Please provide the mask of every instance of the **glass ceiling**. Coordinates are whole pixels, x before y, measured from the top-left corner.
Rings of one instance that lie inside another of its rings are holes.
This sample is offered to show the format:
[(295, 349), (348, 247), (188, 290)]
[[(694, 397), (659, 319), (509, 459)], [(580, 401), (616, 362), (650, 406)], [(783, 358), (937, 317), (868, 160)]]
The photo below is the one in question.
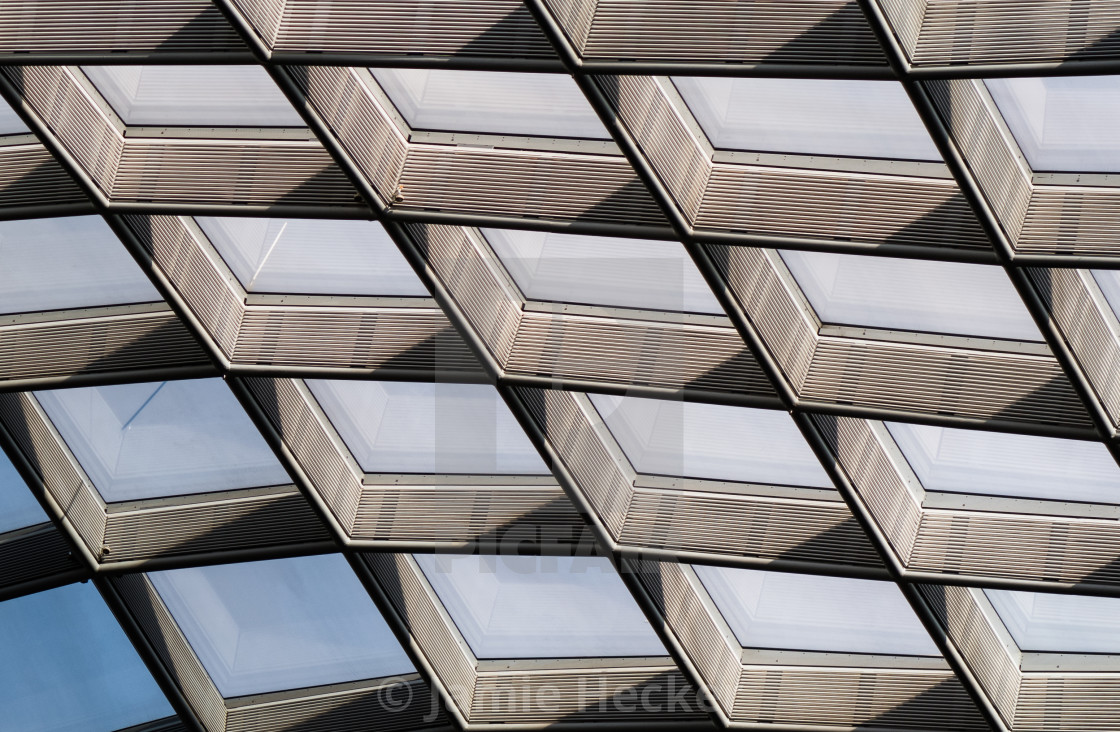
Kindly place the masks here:
[(417, 562), (477, 659), (636, 657), (669, 655), (607, 558), (452, 555), (414, 555)]
[(291, 483), (289, 477), (227, 386), (218, 378), (36, 391), (35, 396), (103, 498), (108, 502), (144, 499)]
[(1120, 317), (1120, 270), (1093, 269), (1091, 273), (1098, 286), (1099, 286), (1109, 305), (1117, 316)]
[(0, 135), (7, 135), (26, 134), (30, 131), (11, 107), (5, 100), (0, 99)]
[(1019, 647), (1023, 651), (1066, 653), (1120, 654), (1120, 598), (1005, 590), (984, 589), (984, 592)]
[(45, 522), (49, 519), (5, 453), (0, 452), (0, 534), (17, 529)]

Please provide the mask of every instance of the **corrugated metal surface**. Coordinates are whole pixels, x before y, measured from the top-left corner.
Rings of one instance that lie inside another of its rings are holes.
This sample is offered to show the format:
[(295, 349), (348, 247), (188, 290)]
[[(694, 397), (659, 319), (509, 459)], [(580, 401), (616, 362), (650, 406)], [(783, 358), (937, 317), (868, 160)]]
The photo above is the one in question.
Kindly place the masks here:
[(288, 0), (232, 0), (232, 2), (250, 23), (257, 34), (270, 47), (274, 45)]
[(546, 4), (557, 19), (571, 42), (580, 53), (584, 51), (599, 0), (545, 0)]
[(83, 205), (88, 212), (93, 212), (93, 206), (70, 176), (46, 150), (41, 144), (32, 144), (0, 146), (0, 208), (31, 207), (58, 204), (68, 204)]
[(906, 53), (907, 57), (912, 60), (916, 49), (927, 5), (926, 0), (878, 0), (879, 4), (888, 20), (891, 27)]
[(68, 542), (53, 524), (47, 522), (34, 531), (19, 532), (18, 536), (6, 536), (0, 533), (0, 589), (30, 581), (77, 570), (79, 565), (73, 556)]
[(1014, 722), (1016, 732), (1023, 730), (1078, 732), (1115, 730), (1117, 726), (1116, 698), (1120, 693), (1120, 681), (1115, 674), (1092, 673), (1056, 675), (1031, 674), (1024, 674), (1020, 687), (1019, 700)]
[(1041, 253), (1117, 256), (1120, 252), (1120, 189), (1101, 187), (1066, 187), (1036, 184), (1033, 188), (1022, 229), (1016, 244), (1016, 251)]

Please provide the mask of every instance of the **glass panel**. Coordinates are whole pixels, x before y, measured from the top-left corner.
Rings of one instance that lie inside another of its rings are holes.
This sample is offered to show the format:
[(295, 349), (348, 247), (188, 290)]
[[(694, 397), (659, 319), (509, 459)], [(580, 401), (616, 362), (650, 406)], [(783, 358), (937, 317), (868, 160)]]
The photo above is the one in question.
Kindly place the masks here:
[(355, 380), (306, 380), (307, 384), (361, 467), (366, 473), (473, 474), (546, 474), (550, 472), (496, 390), (489, 385), (359, 381)]
[(499, 229), (484, 229), (483, 233), (527, 299), (654, 310), (724, 314), (720, 305), (683, 247), (677, 242), (614, 238)]
[(0, 314), (56, 310), (147, 302), (160, 302), (162, 298), (103, 219), (98, 216), (2, 221), (0, 225)]
[(888, 430), (926, 490), (960, 493), (1103, 503), (1120, 503), (1120, 469), (1104, 445), (1096, 442), (899, 423), (887, 423)]
[(792, 485), (833, 488), (830, 480), (788, 413), (781, 411), (597, 394), (588, 394), (590, 399), (635, 469), (641, 473), (780, 485)]
[(609, 135), (573, 79), (565, 74), (433, 69), (374, 68), (369, 70), (411, 128), (417, 130), (596, 139), (610, 139)]
[(1120, 598), (984, 589), (985, 593), (1020, 649), (1024, 651), (1073, 653), (1120, 654)]
[(5, 100), (0, 99), (0, 135), (7, 135), (26, 134), (30, 131), (15, 112)]
[(1120, 76), (1091, 76), (1083, 77), (1062, 76), (1046, 78), (1011, 78), (985, 80), (986, 85), (1033, 171), (1120, 172), (1120, 129), (1115, 122), (1120, 116)]
[(669, 655), (608, 560), (600, 557), (555, 557), (447, 555), (415, 555), (415, 559), (477, 658), (484, 659), (662, 656)]
[(1, 533), (49, 521), (47, 516), (7, 456), (0, 451), (0, 533)]
[(714, 148), (763, 152), (939, 161), (941, 157), (901, 84), (893, 81), (818, 79), (702, 77), (673, 77), (673, 81)]
[(413, 673), (414, 667), (351, 568), (342, 555), (324, 555), (152, 572), (147, 575), (221, 694), (226, 698)]
[(693, 565), (704, 586), (743, 647), (794, 650), (936, 657), (941, 655), (899, 588), (892, 582)]
[(262, 67), (251, 65), (116, 65), (112, 66), (83, 66), (82, 70), (126, 125), (197, 127), (219, 126), (303, 128), (305, 123)]
[(1120, 317), (1120, 270), (1107, 270), (1099, 269), (1090, 271), (1105, 297), (1109, 305), (1117, 316)]
[(36, 397), (105, 501), (110, 502), (286, 484), (291, 480), (231, 392), (221, 379), (203, 379), (64, 389), (35, 392)]
[(1028, 341), (1043, 341), (1042, 336), (1004, 271), (999, 266), (831, 253), (782, 250), (781, 256), (822, 322), (879, 328)]
[(3, 728), (15, 732), (108, 732), (170, 716), (174, 712), (101, 597), (90, 583), (79, 583), (6, 601), (0, 604), (0, 682), (0, 707), (3, 711)]
[(307, 219), (232, 218), (196, 217), (196, 221), (239, 280), (247, 292), (425, 297), (429, 294), (379, 222)]

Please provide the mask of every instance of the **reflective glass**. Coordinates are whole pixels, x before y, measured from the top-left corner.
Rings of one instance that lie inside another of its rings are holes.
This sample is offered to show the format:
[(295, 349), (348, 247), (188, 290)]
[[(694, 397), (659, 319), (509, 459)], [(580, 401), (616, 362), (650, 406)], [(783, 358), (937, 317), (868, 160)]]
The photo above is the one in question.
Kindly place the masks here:
[(673, 77), (674, 83), (714, 148), (764, 152), (939, 161), (941, 157), (901, 84), (893, 81), (821, 79), (703, 77)]
[(0, 314), (79, 308), (158, 301), (162, 298), (103, 219), (97, 215), (58, 218), (0, 221)]
[(5, 100), (0, 99), (0, 135), (28, 134), (30, 131), (15, 112)]
[(1046, 78), (1010, 78), (985, 80), (987, 87), (1033, 171), (1106, 172), (1120, 172), (1120, 127), (1116, 122), (1120, 117), (1120, 76), (1057, 76)]
[(743, 648), (757, 648), (852, 653), (922, 656), (941, 655), (899, 588), (892, 582), (695, 565), (694, 569)]
[(308, 386), (363, 470), (368, 473), (474, 474), (547, 474), (549, 470), (495, 389), (489, 385), (343, 380), (306, 380)]
[(147, 575), (221, 694), (226, 698), (413, 673), (412, 664), (348, 563), (341, 555), (322, 555), (152, 572)]
[(227, 386), (219, 379), (140, 383), (34, 392), (36, 397), (106, 502), (133, 500), (291, 483), (289, 477)]
[(598, 394), (588, 394), (590, 399), (635, 469), (641, 473), (780, 485), (792, 485), (833, 488), (832, 483), (789, 415), (782, 411)]
[(609, 135), (573, 79), (565, 74), (436, 69), (376, 68), (369, 70), (411, 128), (417, 130), (593, 139), (609, 139)]
[(1090, 271), (1112, 309), (1120, 318), (1120, 270), (1105, 270), (1099, 269)]
[(984, 589), (985, 593), (1020, 649), (1024, 651), (1074, 653), (1120, 654), (1120, 598)]
[(615, 238), (500, 229), (483, 229), (484, 235), (527, 299), (679, 312), (724, 313), (712, 292), (682, 246), (675, 242)]
[(83, 66), (82, 70), (126, 125), (197, 127), (222, 126), (303, 128), (305, 123), (262, 67), (253, 65), (116, 65), (112, 66)]
[(49, 519), (7, 456), (0, 451), (0, 533), (38, 524)]
[(822, 322), (857, 326), (1026, 341), (1043, 341), (1042, 336), (1004, 271), (999, 266), (832, 253), (783, 250), (781, 256)]
[(80, 583), (0, 602), (0, 728), (14, 732), (109, 732), (173, 715), (173, 710), (92, 584)]
[(214, 217), (196, 217), (197, 222), (239, 280), (247, 292), (425, 297), (429, 294), (380, 223), (367, 221)]
[(558, 557), (443, 555), (415, 555), (416, 560), (476, 657), (482, 659), (667, 656), (663, 645), (608, 560), (601, 557)]
[(1105, 446), (1098, 442), (899, 423), (886, 423), (889, 431), (926, 490), (1069, 501), (1120, 503), (1120, 469)]

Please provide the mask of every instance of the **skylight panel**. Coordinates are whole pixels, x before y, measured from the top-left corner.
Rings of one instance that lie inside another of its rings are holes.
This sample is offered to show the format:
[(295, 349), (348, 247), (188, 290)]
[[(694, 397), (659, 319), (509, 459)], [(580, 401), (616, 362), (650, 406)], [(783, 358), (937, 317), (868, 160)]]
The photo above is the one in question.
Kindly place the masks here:
[(833, 488), (832, 483), (789, 415), (782, 411), (598, 394), (588, 394), (590, 399), (635, 469), (641, 473), (766, 484)]
[(893, 582), (709, 566), (692, 565), (695, 571), (743, 648), (940, 657), (940, 653), (899, 589)]
[(887, 423), (887, 428), (925, 489), (931, 491), (1115, 504), (1120, 502), (1120, 469), (1104, 445), (1096, 442), (901, 423)]
[(30, 131), (9, 104), (4, 100), (0, 98), (0, 135), (13, 135), (28, 134)]
[(38, 391), (34, 394), (102, 497), (109, 502), (287, 484), (291, 482), (289, 477), (227, 386), (219, 379), (200, 379)]
[(1067, 653), (1120, 654), (1120, 598), (985, 589), (984, 592), (1021, 651)]
[(477, 658), (482, 659), (633, 657), (667, 656), (663, 645), (608, 560), (601, 557), (550, 557), (453, 555), (418, 555), (414, 558)]
[(368, 473), (470, 474), (546, 474), (550, 472), (496, 390), (490, 385), (343, 380), (306, 380), (308, 386), (363, 470)]
[(147, 575), (222, 696), (226, 698), (385, 677), (414, 672), (412, 664), (353, 571), (341, 555), (322, 555), (151, 572)]
[(531, 73), (440, 69), (372, 68), (371, 73), (413, 130), (591, 139), (610, 139), (609, 135), (573, 79), (565, 74)]
[(0, 603), (0, 682), (0, 703), (4, 729), (22, 732), (109, 732), (171, 716), (174, 712), (92, 583), (77, 583)]
[(103, 219), (98, 216), (70, 217), (1, 221), (0, 229), (0, 314), (70, 309), (147, 302), (160, 302), (162, 298)]
[(703, 77), (673, 77), (674, 83), (713, 146), (718, 149), (781, 153), (929, 161), (940, 161), (941, 157), (901, 84), (894, 81), (821, 79)]
[(984, 82), (1033, 171), (1095, 172), (1100, 173), (1120, 172), (1120, 125), (1120, 75), (1105, 76), (1058, 76), (1046, 78), (1019, 78), (989, 79)]
[(1116, 270), (1095, 269), (1090, 272), (1100, 288), (1113, 312), (1120, 318), (1120, 271)]
[(216, 217), (196, 217), (197, 222), (247, 292), (374, 296), (428, 297), (427, 291), (380, 223), (368, 221)]
[(0, 533), (2, 533), (48, 521), (48, 518), (14, 466), (5, 454), (0, 451)]
[(818, 252), (783, 250), (781, 257), (823, 323), (1026, 341), (1043, 341), (1042, 336), (1002, 268), (990, 265)]
[(724, 312), (684, 248), (677, 242), (576, 235), (501, 229), (483, 229), (484, 235), (525, 296), (537, 300), (677, 312), (693, 312), (723, 315)]
[(211, 126), (304, 128), (305, 123), (262, 67), (253, 65), (114, 65), (110, 66), (83, 66), (82, 70), (126, 125), (149, 126), (205, 127)]

